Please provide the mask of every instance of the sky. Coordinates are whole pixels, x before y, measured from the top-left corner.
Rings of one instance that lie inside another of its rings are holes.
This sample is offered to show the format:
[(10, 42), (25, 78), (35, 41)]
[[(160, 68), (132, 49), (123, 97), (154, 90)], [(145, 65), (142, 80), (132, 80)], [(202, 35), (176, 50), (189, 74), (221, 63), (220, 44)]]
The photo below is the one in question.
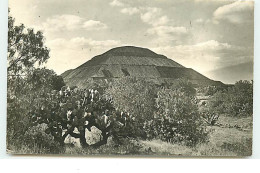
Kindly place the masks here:
[[(233, 83), (240, 79), (253, 79), (253, 73), (251, 67), (253, 63), (254, 43), (254, 3), (251, 1), (242, 1), (220, 0), (216, 1), (208, 0), (97, 0), (9, 0), (9, 6), (11, 11), (11, 15), (16, 19), (16, 24), (23, 23), (27, 27), (42, 31), (45, 37), (45, 45), (51, 49), (50, 58), (45, 67), (53, 69), (58, 75), (69, 69), (75, 68), (82, 64), (96, 55), (101, 54), (114, 47), (124, 46), (128, 45), (148, 48), (157, 53), (162, 54), (186, 67), (191, 68), (215, 80), (220, 80), (226, 83)], [(221, 69), (225, 69), (225, 73), (220, 73)], [(236, 71), (229, 72), (235, 68)]]

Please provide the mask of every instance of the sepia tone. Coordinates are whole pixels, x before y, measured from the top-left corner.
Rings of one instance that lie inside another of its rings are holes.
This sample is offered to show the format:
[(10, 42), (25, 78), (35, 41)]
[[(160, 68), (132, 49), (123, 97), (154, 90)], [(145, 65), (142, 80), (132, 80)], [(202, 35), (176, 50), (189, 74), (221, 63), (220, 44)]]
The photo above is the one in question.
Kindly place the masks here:
[(178, 1), (138, 0), (129, 2), (125, 0), (78, 0), (73, 3), (69, 0), (57, 1), (10, 0), (8, 21), (7, 112), (7, 152), (13, 154), (48, 154), (88, 156), (93, 155), (108, 156), (112, 155), (157, 156), (250, 156), (252, 152), (253, 101), (254, 6), (254, 1), (232, 1), (182, 0)]

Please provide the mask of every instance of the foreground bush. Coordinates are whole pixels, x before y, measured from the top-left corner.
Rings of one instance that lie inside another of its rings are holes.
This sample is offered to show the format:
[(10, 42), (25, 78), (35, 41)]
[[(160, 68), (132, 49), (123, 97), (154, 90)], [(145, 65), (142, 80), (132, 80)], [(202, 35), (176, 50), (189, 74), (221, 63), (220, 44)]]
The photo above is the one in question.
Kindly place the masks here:
[(33, 70), (25, 76), (8, 76), (7, 104), (7, 145), (12, 145), (16, 143), (20, 143), (19, 140), (23, 140), (23, 138), (26, 132), (32, 125), (32, 118), (31, 113), (34, 107), (39, 107), (45, 105), (44, 98), (54, 89), (60, 89), (64, 84), (63, 79), (59, 76), (56, 75), (53, 71), (49, 70), (42, 68), (44, 69), (35, 69)]
[(52, 135), (44, 133), (46, 132), (44, 131), (48, 128), (46, 124), (39, 124), (39, 125), (31, 127), (27, 130), (21, 141), (23, 142), (19, 144), (21, 144), (30, 148), (36, 148), (40, 151), (38, 152), (49, 154), (61, 153), (63, 152), (63, 148), (60, 144), (55, 141)]
[(130, 129), (126, 129), (125, 134), (132, 136), (130, 133), (135, 134), (136, 137), (146, 138), (146, 134), (144, 133), (143, 128), (145, 122), (152, 119), (155, 108), (156, 87), (155, 87), (154, 83), (143, 80), (139, 80), (134, 78), (124, 78), (116, 80), (112, 81), (106, 91), (105, 94), (112, 99), (112, 102), (116, 110), (121, 110), (129, 113), (129, 117), (125, 117), (130, 120), (131, 124), (128, 125)]
[[(65, 138), (69, 135), (75, 138), (79, 138), (80, 142), (83, 147), (99, 147), (107, 143), (110, 136), (118, 146), (127, 139), (149, 139), (158, 138), (165, 141), (176, 142), (191, 146), (207, 141), (207, 133), (198, 112), (197, 101), (195, 98), (196, 91), (187, 81), (181, 80), (178, 81), (170, 87), (164, 88), (156, 87), (154, 83), (142, 80), (138, 80), (133, 78), (125, 78), (113, 81), (101, 86), (103, 95), (95, 89), (80, 89), (76, 87), (71, 88), (63, 86), (60, 91), (50, 89), (51, 87), (44, 86), (44, 79), (40, 78), (40, 84), (34, 83), (31, 85), (36, 86), (37, 90), (28, 90), (34, 92), (27, 92), (26, 95), (21, 95), (13, 102), (17, 104), (17, 100), (24, 100), (19, 102), (19, 106), (11, 104), (9, 110), (14, 112), (14, 118), (18, 115), (17, 108), (21, 108), (20, 113), (24, 118), (19, 121), (24, 128), (23, 133), (16, 135), (23, 141), (25, 140), (28, 146), (29, 141), (36, 143), (35, 139), (41, 141), (42, 147), (49, 148), (53, 151), (57, 151), (56, 146), (64, 146)], [(85, 136), (86, 130), (91, 131), (91, 127), (95, 127), (101, 131), (100, 141), (94, 144), (88, 144)], [(41, 137), (45, 138), (51, 136), (51, 141), (55, 141), (56, 147), (52, 142), (48, 144), (40, 139)], [(47, 124), (45, 128), (41, 128), (37, 131), (31, 131), (43, 124)], [(42, 74), (38, 72), (35, 74)]]
[(207, 133), (202, 118), (200, 117), (197, 105), (197, 100), (195, 99), (196, 91), (193, 86), (189, 81), (182, 79), (176, 80), (172, 85), (161, 87), (156, 87), (155, 84), (150, 82), (137, 80), (132, 78), (125, 78), (114, 82), (106, 91), (106, 94), (112, 97), (115, 108), (121, 109), (131, 113), (131, 119), (135, 120), (128, 126), (132, 127), (126, 130), (125, 134), (132, 132), (138, 137), (151, 139), (158, 138), (165, 141), (178, 142), (188, 145), (194, 145), (200, 142), (205, 142), (207, 139)]
[(197, 105), (197, 101), (194, 96), (192, 96), (182, 91), (179, 87), (178, 89), (163, 89), (159, 91), (156, 101), (156, 105), (157, 111), (154, 119), (146, 123), (146, 130), (149, 135), (150, 139), (158, 138), (164, 141), (175, 142), (181, 143), (186, 145), (193, 146), (201, 142), (206, 142), (208, 137), (207, 134), (206, 127), (199, 113)]

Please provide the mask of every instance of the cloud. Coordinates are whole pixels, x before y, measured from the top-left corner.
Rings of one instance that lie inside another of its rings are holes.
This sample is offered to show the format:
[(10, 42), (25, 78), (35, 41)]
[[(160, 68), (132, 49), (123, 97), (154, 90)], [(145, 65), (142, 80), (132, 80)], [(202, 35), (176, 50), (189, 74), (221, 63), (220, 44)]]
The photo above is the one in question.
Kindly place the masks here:
[(143, 9), (140, 16), (141, 20), (144, 22), (154, 26), (163, 25), (167, 24), (169, 21), (168, 17), (165, 15), (160, 14), (162, 13), (160, 8), (150, 7), (146, 7), (148, 8), (143, 8)]
[(115, 40), (105, 40), (99, 41), (91, 39), (87, 39), (83, 37), (77, 37), (75, 38), (74, 38), (70, 40), (72, 44), (80, 47), (85, 46), (91, 46), (95, 48), (96, 47), (106, 47), (115, 46), (119, 45), (120, 42)]
[(210, 41), (202, 42), (192, 45), (179, 45), (174, 47), (174, 50), (179, 51), (183, 51), (190, 54), (195, 53), (204, 54), (210, 54), (219, 57), (221, 57), (228, 54), (234, 56), (238, 55), (238, 56), (242, 55), (245, 56), (249, 54), (250, 54), (249, 48), (248, 47), (244, 47), (233, 45), (231, 45), (227, 43), (222, 43), (215, 40), (208, 40)]
[(201, 18), (199, 18), (194, 21), (197, 23), (203, 23), (205, 21)]
[(211, 19), (207, 19), (197, 18), (198, 19), (194, 20), (195, 24), (199, 25), (203, 25), (207, 24), (212, 23), (212, 20)]
[(124, 4), (118, 0), (114, 0), (111, 2), (110, 3), (111, 6), (116, 6), (120, 7), (124, 6)]
[(143, 22), (153, 26), (166, 25), (169, 21), (169, 20), (168, 16), (164, 15), (162, 15), (162, 11), (161, 8), (153, 7), (138, 7), (140, 8), (134, 7), (127, 7), (129, 8), (124, 8), (120, 10), (121, 13), (128, 14), (128, 15), (139, 14), (140, 16), (140, 18)]
[(148, 8), (144, 8), (145, 10), (146, 11), (142, 13), (141, 16), (142, 21), (148, 23), (152, 24), (152, 19), (153, 21), (156, 16), (157, 18), (159, 14), (160, 16), (161, 10), (158, 8), (152, 7), (154, 8), (148, 7)]
[(83, 21), (83, 18), (80, 17), (75, 15), (69, 15), (66, 14), (62, 15), (57, 15), (50, 18), (47, 18), (46, 22), (43, 23), (43, 28), (50, 31), (57, 31), (68, 30), (70, 31), (75, 29), (80, 28)]
[(85, 22), (84, 21), (83, 28), (85, 28), (87, 30), (99, 30), (106, 29), (107, 27), (107, 25), (103, 23), (99, 22), (101, 21), (90, 20)]
[(99, 21), (91, 20), (86, 21), (82, 18), (78, 16), (74, 15), (71, 15), (66, 14), (62, 15), (58, 15), (48, 18), (47, 19), (41, 26), (33, 26), (36, 28), (42, 30), (55, 32), (60, 31), (71, 31), (79, 29), (94, 30), (99, 30), (106, 29), (107, 27), (107, 25)]
[(157, 34), (159, 36), (163, 36), (161, 37), (168, 36), (170, 34), (174, 34), (178, 35), (185, 34), (187, 33), (187, 29), (184, 27), (180, 27), (164, 26), (157, 26), (155, 27), (150, 29), (149, 28), (147, 32), (150, 34)]
[(215, 11), (213, 14), (215, 23), (217, 23), (221, 20), (223, 20), (236, 24), (240, 24), (250, 22), (254, 21), (253, 20), (254, 1), (237, 1), (236, 2), (226, 5), (222, 6), (215, 10)]
[(212, 70), (224, 67), (238, 64), (253, 61), (253, 47), (244, 47), (233, 45), (226, 43), (222, 43), (215, 40), (210, 40), (208, 41), (199, 43), (192, 45), (165, 46), (157, 47), (153, 48), (154, 51), (163, 54), (187, 67), (192, 68), (198, 71), (203, 73)]
[(37, 12), (39, 8), (39, 1), (37, 0), (27, 0), (26, 3), (23, 1), (9, 0), (8, 3), (8, 7), (10, 8), (10, 12), (12, 16), (16, 19), (15, 22), (16, 24), (20, 24), (22, 23), (26, 25), (24, 26), (31, 26), (32, 21), (36, 21), (38, 16), (37, 13)]
[(162, 45), (171, 44), (172, 42), (177, 43), (181, 43), (183, 39), (184, 41), (186, 38), (186, 36), (188, 32), (186, 28), (181, 26), (182, 27), (178, 27), (170, 26), (169, 24), (170, 20), (167, 15), (164, 15), (162, 10), (161, 8), (153, 7), (146, 7), (142, 6), (137, 8), (138, 7), (122, 8), (120, 12), (128, 15), (139, 14), (141, 21), (151, 26), (147, 30), (147, 34), (155, 36), (155, 37), (151, 42)]
[(185, 27), (174, 27), (169, 25), (170, 21), (170, 20), (167, 15), (164, 15), (162, 10), (161, 8), (153, 7), (140, 6), (138, 7), (133, 7), (123, 8), (119, 11), (124, 14), (131, 15), (138, 14), (142, 22), (149, 25), (149, 27), (147, 30), (147, 34), (155, 36), (155, 38), (150, 42), (153, 42), (157, 44), (164, 45), (169, 44), (173, 42), (177, 43), (182, 42), (182, 40), (186, 39), (185, 35), (187, 34), (187, 31)]
[(215, 50), (231, 49), (235, 49), (238, 47), (234, 46), (229, 45), (231, 44), (225, 43), (221, 43), (215, 40), (210, 40), (208, 41), (199, 43), (192, 46), (186, 46), (186, 48), (193, 48), (190, 50), (194, 51), (192, 50), (201, 50), (199, 51), (208, 50), (206, 51), (212, 50), (217, 51)]
[(178, 27), (170, 26), (169, 24), (170, 20), (167, 15), (164, 15), (161, 8), (153, 7), (146, 7), (142, 6), (140, 7), (135, 7), (125, 8), (121, 9), (121, 13), (127, 14), (129, 15), (138, 14), (140, 17), (141, 21), (149, 25), (150, 28), (147, 29), (147, 34), (155, 36), (156, 38), (151, 41), (157, 44), (164, 45), (174, 42), (176, 43), (178, 42), (182, 42), (181, 40), (185, 39), (185, 36), (188, 32), (185, 27)]
[(130, 7), (132, 8), (124, 8), (120, 10), (120, 12), (126, 14), (131, 15), (140, 13), (140, 9), (139, 9), (135, 7)]
[(185, 27), (181, 27), (165, 26), (155, 26), (147, 30), (147, 32), (148, 34), (156, 36), (156, 39), (153, 41), (157, 43), (157, 44), (164, 45), (171, 44), (172, 42), (177, 43), (179, 43), (183, 41), (186, 37), (187, 34), (188, 36), (188, 31)]
[(76, 37), (68, 40), (63, 38), (58, 38), (50, 41), (46, 43), (50, 48), (70, 48), (74, 49), (75, 48), (90, 47), (94, 48), (101, 47), (108, 47), (115, 46), (119, 45), (120, 41), (114, 40), (94, 40), (90, 38), (80, 37)]
[(108, 50), (120, 44), (120, 41), (114, 40), (95, 40), (90, 38), (88, 39), (84, 37), (75, 37), (70, 39), (58, 38), (46, 42), (46, 45), (51, 49), (50, 53), (50, 57), (51, 57), (48, 61), (46, 66), (51, 69), (55, 69), (55, 71), (59, 74), (61, 74), (66, 69), (71, 69), (75, 68), (84, 63), (91, 58)]

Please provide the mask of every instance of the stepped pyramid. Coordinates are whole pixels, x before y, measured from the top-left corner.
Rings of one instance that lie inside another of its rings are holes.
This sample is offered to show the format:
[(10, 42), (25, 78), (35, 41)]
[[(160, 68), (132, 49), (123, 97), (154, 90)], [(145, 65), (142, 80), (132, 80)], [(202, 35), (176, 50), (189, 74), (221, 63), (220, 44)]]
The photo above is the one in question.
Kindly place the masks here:
[(130, 77), (142, 78), (154, 81), (159, 84), (166, 82), (171, 82), (176, 79), (181, 78), (186, 78), (195, 84), (202, 85), (220, 85), (223, 83), (216, 81), (214, 81), (206, 77), (201, 74), (190, 68), (187, 68), (163, 55), (156, 54), (156, 53), (148, 49), (144, 48), (129, 46), (120, 47), (114, 48), (100, 55), (95, 56), (90, 60), (76, 68), (67, 71), (62, 74), (65, 82), (68, 86), (73, 86), (84, 87), (89, 81), (89, 79), (93, 80), (108, 79), (125, 77), (129, 76)]

